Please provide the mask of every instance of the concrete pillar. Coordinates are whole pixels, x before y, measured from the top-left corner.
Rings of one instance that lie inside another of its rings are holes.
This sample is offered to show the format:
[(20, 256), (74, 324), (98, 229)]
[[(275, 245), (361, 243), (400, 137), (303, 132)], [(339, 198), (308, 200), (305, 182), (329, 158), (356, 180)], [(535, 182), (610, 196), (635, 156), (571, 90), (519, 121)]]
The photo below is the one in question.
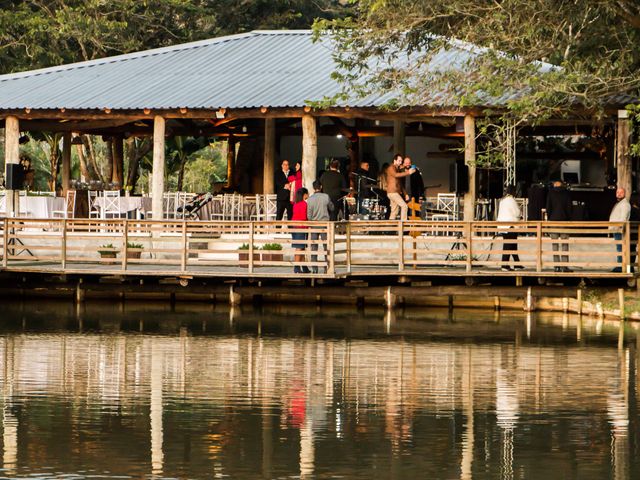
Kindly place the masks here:
[(63, 195), (67, 195), (66, 194), (70, 187), (71, 169), (71, 132), (66, 132), (63, 136), (62, 164), (61, 166), (62, 178), (62, 187)]
[(316, 179), (317, 165), (317, 127), (315, 118), (312, 115), (306, 114), (302, 116), (302, 174), (304, 187), (313, 192), (312, 183)]
[(616, 157), (617, 181), (617, 187), (626, 189), (627, 200), (632, 192), (632, 166), (631, 157), (629, 152), (630, 136), (630, 123), (627, 110), (618, 110), (617, 134)]
[(153, 145), (153, 160), (152, 183), (151, 191), (152, 201), (152, 215), (153, 220), (163, 220), (163, 214), (164, 175), (165, 171), (165, 119), (160, 116), (154, 116), (154, 122)]
[(265, 118), (264, 151), (263, 184), (263, 194), (271, 194), (275, 193), (274, 181), (276, 148), (276, 139), (275, 118)]
[[(19, 127), (19, 121), (17, 117), (13, 116), (8, 116), (5, 120), (5, 164), (19, 164), (19, 138), (20, 134)], [(13, 217), (19, 212), (19, 196), (15, 194), (15, 190), (6, 190), (6, 215)]]
[(393, 133), (394, 136), (393, 141), (393, 154), (400, 154), (404, 156), (406, 152), (405, 127), (405, 122), (402, 120), (394, 120)]
[(475, 161), (476, 157), (475, 132), (475, 118), (470, 115), (466, 115), (464, 119), (464, 128), (465, 144), (464, 157), (465, 163), (468, 167), (468, 192), (464, 195), (463, 206), (463, 215), (465, 221), (473, 221), (475, 216), (476, 184), (476, 172)]

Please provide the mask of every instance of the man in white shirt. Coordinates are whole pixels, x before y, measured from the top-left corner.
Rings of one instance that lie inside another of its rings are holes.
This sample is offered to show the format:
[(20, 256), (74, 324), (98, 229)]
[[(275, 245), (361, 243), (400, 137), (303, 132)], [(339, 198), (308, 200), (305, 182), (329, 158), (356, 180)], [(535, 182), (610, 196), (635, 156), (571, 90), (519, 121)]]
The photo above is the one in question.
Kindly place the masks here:
[[(514, 197), (516, 187), (508, 186), (505, 191), (505, 195), (500, 201), (498, 208), (497, 222), (518, 222), (521, 218), (521, 210)], [(504, 252), (517, 251), (517, 233), (510, 230), (512, 225), (500, 226), (501, 229), (507, 229), (503, 235), (504, 242), (503, 247)], [(517, 253), (504, 253), (502, 256), (502, 271), (512, 271), (508, 264), (511, 255), (515, 263), (513, 270), (525, 268), (519, 264), (520, 260)]]
[[(630, 217), (631, 207), (630, 203), (626, 197), (626, 191), (623, 187), (616, 190), (616, 196), (617, 202), (611, 212), (609, 220), (611, 222), (628, 222)], [(616, 241), (616, 249), (618, 253), (622, 251), (622, 232), (617, 232), (613, 234)], [(611, 271), (618, 273), (622, 272), (622, 267), (616, 267)], [(622, 256), (617, 256), (617, 262), (622, 265)]]

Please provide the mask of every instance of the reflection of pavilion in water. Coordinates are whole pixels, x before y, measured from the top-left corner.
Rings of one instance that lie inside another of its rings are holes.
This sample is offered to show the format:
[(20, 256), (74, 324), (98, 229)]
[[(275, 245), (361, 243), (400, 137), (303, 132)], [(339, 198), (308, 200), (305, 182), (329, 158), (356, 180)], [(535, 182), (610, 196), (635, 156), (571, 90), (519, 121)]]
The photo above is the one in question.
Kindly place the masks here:
[[(525, 345), (521, 343), (476, 345), (446, 341), (422, 343), (405, 341), (246, 337), (195, 337), (184, 334), (179, 336), (107, 335), (13, 335), (3, 337), (0, 349), (3, 360), (3, 463), (7, 473), (15, 472), (42, 439), (29, 429), (21, 429), (18, 403), (46, 392), (46, 397), (59, 404), (93, 406), (100, 415), (148, 415), (148, 422), (135, 422), (122, 431), (121, 441), (127, 443), (127, 435), (149, 438), (150, 452), (140, 454), (152, 474), (181, 475), (176, 469), (175, 438), (181, 427), (182, 415), (202, 415), (204, 425), (190, 434), (201, 438), (193, 444), (205, 448), (211, 471), (233, 476), (243, 460), (232, 460), (242, 438), (248, 436), (236, 415), (244, 411), (249, 419), (257, 416), (262, 434), (255, 440), (262, 476), (269, 478), (288, 466), (273, 463), (279, 446), (275, 439), (298, 432), (298, 474), (305, 479), (323, 470), (340, 473), (342, 457), (354, 454), (353, 447), (345, 447), (345, 438), (382, 452), (387, 447), (391, 476), (405, 477), (407, 465), (400, 462), (402, 455), (413, 454), (415, 471), (436, 472), (435, 460), (451, 463), (457, 457), (460, 478), (473, 478), (474, 456), (499, 456), (500, 478), (514, 478), (519, 424), (532, 418), (554, 430), (553, 414), (579, 410), (587, 425), (572, 424), (568, 429), (599, 428), (604, 436), (607, 430), (588, 418), (598, 414), (610, 421), (615, 478), (629, 478), (628, 420), (631, 354), (629, 350)], [(109, 459), (110, 442), (98, 437), (92, 450), (73, 443), (81, 441), (71, 435), (66, 450)], [(416, 442), (416, 431), (431, 428), (447, 440), (422, 446)], [(498, 452), (475, 436), (480, 427), (501, 439)], [(333, 465), (319, 467), (318, 458), (333, 455)], [(559, 464), (553, 468), (575, 474), (578, 467)], [(74, 415), (68, 413), (71, 430), (82, 430), (82, 425), (73, 425)], [(588, 453), (574, 445), (577, 458)], [(600, 454), (606, 459), (605, 443)], [(345, 452), (334, 451), (339, 444)]]

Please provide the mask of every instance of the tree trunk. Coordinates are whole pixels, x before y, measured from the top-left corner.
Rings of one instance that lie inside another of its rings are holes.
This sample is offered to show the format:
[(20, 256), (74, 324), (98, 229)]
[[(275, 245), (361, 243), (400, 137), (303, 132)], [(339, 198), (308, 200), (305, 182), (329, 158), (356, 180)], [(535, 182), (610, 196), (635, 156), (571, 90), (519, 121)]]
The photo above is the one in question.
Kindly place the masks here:
[(111, 139), (106, 141), (106, 161), (107, 159), (106, 167), (106, 171), (104, 177), (106, 182), (112, 182), (114, 167), (113, 144)]
[(84, 152), (84, 145), (80, 144), (76, 144), (79, 159), (81, 180), (85, 182), (91, 179), (90, 173), (87, 165), (86, 158)]
[(135, 139), (131, 139), (128, 143), (127, 153), (128, 161), (128, 170), (126, 186), (130, 188), (131, 192), (135, 191), (136, 186), (139, 176), (139, 164), (142, 158), (146, 156), (151, 149), (151, 142), (145, 138), (139, 145), (135, 146)]
[(177, 187), (177, 191), (183, 191), (183, 184), (184, 174), (186, 163), (188, 158), (187, 156), (183, 156), (182, 160), (181, 158), (178, 174)]

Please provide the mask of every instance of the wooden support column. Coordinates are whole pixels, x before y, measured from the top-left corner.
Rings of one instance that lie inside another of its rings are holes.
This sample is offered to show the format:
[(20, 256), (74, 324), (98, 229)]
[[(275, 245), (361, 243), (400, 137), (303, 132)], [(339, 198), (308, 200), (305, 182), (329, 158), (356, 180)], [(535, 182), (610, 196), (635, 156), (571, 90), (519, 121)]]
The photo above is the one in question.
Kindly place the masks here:
[(227, 179), (226, 186), (227, 188), (235, 186), (235, 179), (236, 147), (236, 140), (233, 135), (229, 135), (227, 142), (227, 149), (226, 153), (227, 163)]
[(312, 183), (316, 179), (317, 149), (317, 127), (315, 118), (312, 115), (306, 114), (302, 116), (302, 174), (304, 187), (313, 192)]
[(464, 119), (464, 132), (465, 142), (464, 157), (465, 163), (468, 167), (468, 192), (464, 195), (463, 208), (464, 221), (475, 221), (476, 180), (476, 169), (475, 165), (476, 153), (476, 148), (475, 141), (476, 137), (475, 130), (475, 118), (470, 115), (466, 115)]
[[(8, 116), (5, 120), (5, 164), (19, 164), (19, 138), (20, 134), (19, 127), (19, 121), (17, 117), (13, 116)], [(6, 216), (16, 216), (19, 211), (19, 196), (15, 194), (15, 190), (6, 190), (6, 203), (5, 207), (6, 211)]]
[(275, 193), (274, 181), (276, 149), (276, 139), (275, 118), (265, 118), (264, 151), (263, 184), (263, 194), (271, 194)]
[(67, 195), (66, 194), (70, 187), (71, 169), (71, 132), (66, 132), (63, 136), (62, 163), (61, 167), (62, 177), (62, 189), (63, 195)]
[(152, 200), (152, 216), (153, 220), (163, 220), (163, 203), (164, 185), (165, 163), (165, 119), (160, 116), (154, 116), (154, 123), (153, 146), (153, 159), (152, 182), (151, 192)]
[(112, 182), (118, 184), (122, 187), (124, 187), (124, 139), (123, 135), (116, 135), (112, 137), (112, 151), (113, 159)]
[(617, 188), (625, 188), (627, 200), (632, 192), (632, 166), (631, 157), (629, 153), (630, 135), (630, 123), (627, 110), (618, 110), (617, 134), (616, 157), (617, 179)]
[(393, 135), (394, 135), (393, 142), (393, 154), (400, 154), (404, 157), (406, 152), (405, 131), (405, 122), (402, 120), (394, 120)]

